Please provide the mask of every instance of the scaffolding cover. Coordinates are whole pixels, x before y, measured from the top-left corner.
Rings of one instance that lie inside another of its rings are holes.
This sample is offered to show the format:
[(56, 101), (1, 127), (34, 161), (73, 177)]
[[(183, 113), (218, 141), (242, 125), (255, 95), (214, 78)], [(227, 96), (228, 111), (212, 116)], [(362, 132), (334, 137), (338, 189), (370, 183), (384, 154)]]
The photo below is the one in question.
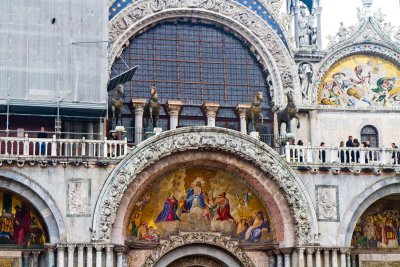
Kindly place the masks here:
[(32, 0), (28, 1), (10, 0), (0, 2), (0, 98), (17, 100), (21, 102), (34, 100), (47, 102), (76, 103), (80, 102), (101, 104), (106, 103), (108, 74), (107, 67), (107, 42), (108, 38), (107, 25), (108, 21), (106, 0), (97, 1), (89, 0)]

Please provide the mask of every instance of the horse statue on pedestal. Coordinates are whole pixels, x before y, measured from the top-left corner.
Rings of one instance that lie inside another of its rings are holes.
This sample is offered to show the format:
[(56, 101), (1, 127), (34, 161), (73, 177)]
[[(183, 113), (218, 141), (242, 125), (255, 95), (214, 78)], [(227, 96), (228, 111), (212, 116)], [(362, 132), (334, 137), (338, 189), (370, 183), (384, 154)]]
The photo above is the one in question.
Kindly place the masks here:
[[(259, 129), (259, 119), (261, 116), (261, 125), (263, 122), (263, 118), (261, 113), (262, 109), (261, 107), (261, 103), (263, 99), (263, 93), (262, 91), (258, 91), (255, 95), (252, 103), (250, 108), (246, 112), (246, 127), (248, 130), (253, 131), (253, 132), (258, 130), (256, 129)], [(249, 125), (251, 121), (252, 128), (251, 130), (249, 129)]]
[(296, 118), (298, 122), (297, 127), (298, 128), (300, 128), (300, 123), (298, 115), (298, 111), (296, 105), (295, 106), (293, 95), (291, 91), (290, 90), (287, 94), (287, 105), (284, 109), (277, 112), (278, 126), (279, 134), (281, 134), (281, 124), (284, 123), (286, 124), (286, 133), (291, 133), (291, 128), (290, 121), (294, 118)]
[[(115, 126), (120, 126), (122, 125), (122, 121), (121, 110), (123, 106), (124, 105), (122, 96), (124, 95), (124, 91), (123, 86), (122, 84), (118, 84), (112, 91), (112, 97), (109, 98), (108, 103), (108, 117), (111, 122), (111, 126), (113, 121), (115, 118)], [(112, 128), (112, 126), (109, 127)]]
[(144, 128), (147, 129), (151, 126), (153, 129), (157, 127), (159, 116), (160, 108), (160, 104), (158, 101), (158, 95), (157, 90), (155, 85), (152, 85), (151, 88), (150, 92), (151, 96), (150, 97), (146, 103), (144, 109), (144, 116), (145, 120), (144, 124)]

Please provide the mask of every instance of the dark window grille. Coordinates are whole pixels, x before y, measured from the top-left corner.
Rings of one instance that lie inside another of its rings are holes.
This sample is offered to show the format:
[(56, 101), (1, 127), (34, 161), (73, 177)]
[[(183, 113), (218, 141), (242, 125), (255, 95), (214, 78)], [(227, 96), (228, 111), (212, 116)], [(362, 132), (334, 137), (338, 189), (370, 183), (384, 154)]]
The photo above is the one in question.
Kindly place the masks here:
[(377, 130), (374, 126), (370, 125), (366, 125), (368, 126), (363, 127), (361, 131), (361, 141), (363, 142), (367, 140), (369, 140), (371, 144), (371, 147), (379, 147), (378, 131)]

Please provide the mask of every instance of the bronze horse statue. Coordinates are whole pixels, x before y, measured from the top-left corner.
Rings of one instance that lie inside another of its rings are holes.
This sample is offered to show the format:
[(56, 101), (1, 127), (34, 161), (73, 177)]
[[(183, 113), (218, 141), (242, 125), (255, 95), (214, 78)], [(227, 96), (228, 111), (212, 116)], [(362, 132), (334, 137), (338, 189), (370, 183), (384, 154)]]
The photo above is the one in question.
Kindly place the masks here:
[[(261, 125), (263, 122), (263, 118), (261, 113), (262, 109), (261, 107), (261, 103), (263, 99), (263, 93), (262, 91), (258, 91), (255, 95), (252, 103), (250, 108), (246, 112), (246, 126), (249, 131), (256, 131), (258, 130), (260, 125), (259, 120), (260, 116), (261, 118)], [(253, 129), (249, 129), (249, 125), (251, 122), (252, 128)]]
[(150, 91), (151, 95), (147, 102), (146, 103), (144, 109), (144, 116), (145, 120), (144, 127), (145, 129), (149, 129), (149, 127), (152, 127), (153, 129), (157, 127), (160, 109), (160, 104), (158, 101), (158, 95), (157, 90), (155, 85), (152, 85)]
[(290, 123), (293, 118), (296, 118), (298, 122), (297, 127), (298, 128), (300, 128), (300, 124), (299, 117), (298, 117), (296, 105), (295, 106), (293, 95), (291, 91), (290, 90), (287, 94), (287, 105), (284, 109), (277, 112), (278, 126), (279, 134), (281, 134), (281, 124), (284, 123), (286, 124), (286, 133), (291, 133), (291, 127)]
[(123, 98), (122, 97), (124, 93), (123, 86), (122, 84), (118, 84), (112, 91), (112, 96), (109, 98), (108, 103), (108, 118), (112, 123), (114, 118), (115, 120), (115, 124), (116, 126), (120, 126), (122, 125), (122, 121), (121, 110), (124, 104), (123, 102)]

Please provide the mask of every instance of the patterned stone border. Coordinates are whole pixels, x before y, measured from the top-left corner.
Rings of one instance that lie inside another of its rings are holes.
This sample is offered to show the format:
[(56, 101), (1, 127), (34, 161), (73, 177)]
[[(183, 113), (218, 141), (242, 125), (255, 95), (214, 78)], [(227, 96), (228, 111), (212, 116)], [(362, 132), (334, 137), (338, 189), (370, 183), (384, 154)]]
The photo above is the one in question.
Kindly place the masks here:
[(116, 167), (107, 180), (100, 194), (95, 208), (93, 222), (93, 240), (110, 242), (112, 226), (116, 218), (116, 213), (125, 190), (133, 182), (140, 173), (160, 159), (175, 153), (194, 150), (222, 151), (247, 161), (266, 173), (280, 188), (286, 197), (295, 223), (296, 243), (302, 245), (314, 242), (313, 236), (318, 233), (315, 213), (310, 197), (301, 181), (286, 162), (272, 149), (260, 141), (235, 131), (222, 128), (210, 127), (186, 127), (172, 131), (168, 131), (143, 142)]

